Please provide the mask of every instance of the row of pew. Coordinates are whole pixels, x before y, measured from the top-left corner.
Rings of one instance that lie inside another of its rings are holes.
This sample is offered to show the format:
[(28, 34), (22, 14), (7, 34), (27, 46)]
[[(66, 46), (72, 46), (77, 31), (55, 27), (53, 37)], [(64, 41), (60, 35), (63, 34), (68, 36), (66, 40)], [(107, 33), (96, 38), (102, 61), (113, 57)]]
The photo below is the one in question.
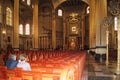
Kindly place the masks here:
[[(33, 71), (24, 71), (20, 68), (16, 68), (13, 70), (9, 70), (5, 67), (7, 66), (0, 66), (0, 79), (3, 80), (81, 80), (81, 78), (84, 67), (86, 59), (86, 51), (57, 51), (50, 53), (52, 52), (42, 53), (42, 54), (53, 55), (50, 57), (51, 56), (44, 58), (38, 59), (38, 54), (41, 54), (39, 51), (36, 53), (33, 54), (37, 56), (36, 57), (35, 59), (32, 59), (30, 56), (28, 62), (30, 63), (32, 70)], [(29, 52), (29, 55), (33, 55), (32, 51), (30, 54)], [(19, 53), (20, 55), (20, 52)]]
[[(71, 52), (72, 51), (66, 51), (60, 50), (62, 51), (57, 51), (53, 50), (55, 51), (50, 50), (42, 51), (32, 51), (28, 50), (24, 50), (22, 51), (13, 51), (5, 52), (7, 51), (2, 51), (1, 54), (4, 54), (4, 59), (7, 60), (12, 53), (16, 54), (17, 56), (17, 61), (19, 59), (19, 55), (22, 54), (26, 54), (27, 56), (27, 61), (40, 61), (44, 59), (50, 58), (58, 56)], [(6, 54), (6, 55), (5, 56), (5, 54)]]

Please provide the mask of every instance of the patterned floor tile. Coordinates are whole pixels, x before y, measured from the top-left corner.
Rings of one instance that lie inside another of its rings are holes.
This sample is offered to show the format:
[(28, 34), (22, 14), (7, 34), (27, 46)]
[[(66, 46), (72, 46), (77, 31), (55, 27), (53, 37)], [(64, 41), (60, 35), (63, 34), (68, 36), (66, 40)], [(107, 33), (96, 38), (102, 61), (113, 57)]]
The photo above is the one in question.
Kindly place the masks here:
[(87, 60), (86, 67), (88, 72), (86, 72), (88, 73), (83, 75), (85, 76), (86, 74), (88, 79), (83, 78), (82, 80), (120, 80), (120, 75), (115, 75), (114, 72), (116, 68), (116, 61), (112, 61), (112, 59), (108, 65), (107, 66), (105, 62), (101, 63), (96, 62), (93, 55), (88, 54), (87, 56)]

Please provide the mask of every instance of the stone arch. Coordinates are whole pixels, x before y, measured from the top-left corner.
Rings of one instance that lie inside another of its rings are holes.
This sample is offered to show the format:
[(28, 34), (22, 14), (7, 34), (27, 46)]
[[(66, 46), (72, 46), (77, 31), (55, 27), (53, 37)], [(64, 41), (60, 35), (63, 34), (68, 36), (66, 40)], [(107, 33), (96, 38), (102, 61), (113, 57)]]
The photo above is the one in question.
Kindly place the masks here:
[[(59, 0), (57, 1), (53, 1), (53, 6), (55, 10), (60, 4), (61, 4), (66, 1), (68, 0)], [(81, 0), (84, 2), (89, 5), (90, 1), (91, 0)]]

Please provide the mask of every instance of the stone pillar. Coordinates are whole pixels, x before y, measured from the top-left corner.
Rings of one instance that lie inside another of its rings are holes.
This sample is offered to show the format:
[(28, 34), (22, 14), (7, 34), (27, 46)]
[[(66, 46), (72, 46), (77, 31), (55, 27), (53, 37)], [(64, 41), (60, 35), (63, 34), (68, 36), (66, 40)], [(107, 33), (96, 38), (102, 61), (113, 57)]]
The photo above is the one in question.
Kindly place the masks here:
[(107, 16), (107, 0), (96, 0), (96, 4), (95, 9), (96, 13), (95, 11), (95, 20), (96, 34), (96, 56), (95, 57), (96, 61), (102, 62), (103, 61), (104, 61), (106, 57), (105, 58), (106, 52), (106, 28), (103, 27), (105, 26), (101, 26), (103, 20), (105, 19), (103, 18)]
[(1, 34), (1, 38), (0, 39), (1, 39), (0, 44), (1, 42), (1, 49), (2, 49), (6, 50), (7, 46), (6, 39), (6, 1), (5, 0), (3, 1), (4, 0), (0, 1), (2, 8), (2, 15), (3, 13), (2, 18), (2, 23), (0, 27), (1, 27), (1, 32), (0, 30)]
[(114, 34), (114, 46), (113, 46), (116, 51), (117, 49), (117, 31), (115, 31)]
[(82, 41), (81, 48), (84, 49), (84, 40), (85, 30), (85, 26), (84, 28), (85, 24), (84, 26), (85, 19), (84, 21), (84, 16), (82, 16), (81, 27), (82, 25)]
[(13, 46), (14, 49), (19, 49), (19, 0), (14, 0), (14, 33)]
[(106, 65), (110, 64), (109, 63), (109, 54), (107, 53), (109, 53), (108, 49), (109, 51), (109, 31), (107, 27), (106, 34)]
[(109, 36), (111, 40), (109, 43), (109, 48), (114, 49), (115, 49), (115, 33), (114, 26), (110, 26), (111, 31), (110, 29), (109, 32), (111, 32), (111, 37), (109, 34)]
[(52, 48), (55, 49), (56, 49), (56, 22), (55, 11), (53, 11), (52, 22)]
[(34, 1), (33, 14), (33, 30), (34, 28), (33, 33), (33, 44), (34, 46), (33, 47), (34, 49), (38, 49), (38, 0), (36, 0)]
[(90, 10), (89, 17), (90, 15), (89, 22), (89, 45), (90, 51), (95, 52), (96, 42), (96, 34), (95, 36), (96, 32), (95, 33), (96, 29), (95, 26), (96, 28), (95, 23), (95, 11), (96, 13), (95, 8), (96, 4), (95, 6), (95, 0), (90, 0)]
[(117, 30), (117, 38), (118, 42), (117, 47), (118, 45), (117, 56), (117, 67), (116, 74), (120, 74), (120, 14), (118, 17), (118, 21), (117, 26), (118, 24), (117, 28), (118, 32)]
[(63, 49), (67, 48), (66, 47), (66, 23), (64, 22), (66, 22), (64, 18), (63, 25)]

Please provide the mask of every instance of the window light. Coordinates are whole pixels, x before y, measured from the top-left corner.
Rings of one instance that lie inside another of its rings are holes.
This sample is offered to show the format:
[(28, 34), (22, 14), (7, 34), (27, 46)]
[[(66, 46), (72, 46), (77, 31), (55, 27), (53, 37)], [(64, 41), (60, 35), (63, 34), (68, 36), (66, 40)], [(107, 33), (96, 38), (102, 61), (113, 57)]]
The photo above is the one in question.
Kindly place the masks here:
[(6, 24), (12, 26), (12, 19), (13, 21), (12, 16), (12, 11), (8, 6), (6, 9)]
[(30, 5), (31, 3), (31, 1), (29, 0), (27, 0), (27, 5)]
[(25, 29), (25, 33), (26, 35), (30, 35), (30, 25), (28, 24), (26, 24)]
[(62, 10), (60, 9), (58, 9), (58, 16), (62, 16)]
[(23, 25), (21, 23), (19, 26), (19, 34), (23, 35)]
[(87, 14), (91, 13), (90, 12), (90, 7), (88, 5), (87, 10)]

